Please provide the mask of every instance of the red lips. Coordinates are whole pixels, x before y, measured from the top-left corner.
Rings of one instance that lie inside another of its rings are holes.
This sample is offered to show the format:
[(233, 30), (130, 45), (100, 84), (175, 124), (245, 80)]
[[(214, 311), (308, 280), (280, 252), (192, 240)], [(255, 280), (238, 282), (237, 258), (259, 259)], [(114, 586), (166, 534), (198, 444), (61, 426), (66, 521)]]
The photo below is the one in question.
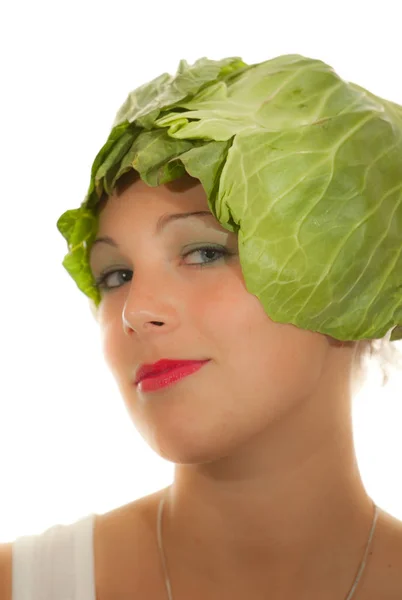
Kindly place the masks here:
[(197, 360), (176, 360), (162, 359), (157, 362), (153, 364), (147, 364), (141, 365), (137, 372), (135, 384), (137, 384), (142, 380), (148, 377), (154, 376), (173, 369), (177, 368), (181, 366), (189, 366), (193, 364), (197, 364), (201, 362), (205, 362), (205, 359)]

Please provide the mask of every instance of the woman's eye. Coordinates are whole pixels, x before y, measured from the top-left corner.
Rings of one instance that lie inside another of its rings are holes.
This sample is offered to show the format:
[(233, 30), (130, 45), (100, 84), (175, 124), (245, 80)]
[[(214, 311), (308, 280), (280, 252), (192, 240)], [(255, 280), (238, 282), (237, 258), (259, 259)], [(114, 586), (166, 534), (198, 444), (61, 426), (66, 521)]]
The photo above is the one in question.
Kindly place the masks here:
[(125, 283), (132, 279), (132, 271), (125, 269), (118, 269), (101, 274), (96, 280), (96, 286), (101, 290), (107, 291), (113, 289), (120, 287)]
[[(95, 284), (98, 289), (106, 292), (120, 287), (131, 280), (133, 275), (133, 271), (126, 269), (115, 269), (102, 274), (95, 280)], [(204, 267), (211, 263), (212, 263), (225, 256), (233, 254), (225, 248), (220, 247), (218, 248), (208, 246), (204, 246), (192, 250), (183, 255), (182, 258), (186, 258), (197, 254), (202, 257), (202, 262), (191, 262), (186, 264), (190, 266), (200, 267)]]
[(182, 256), (185, 258), (198, 253), (202, 256), (207, 259), (206, 262), (200, 262), (190, 263), (191, 266), (203, 267), (221, 258), (230, 254), (228, 250), (222, 247), (218, 248), (208, 246), (204, 246), (193, 250)]

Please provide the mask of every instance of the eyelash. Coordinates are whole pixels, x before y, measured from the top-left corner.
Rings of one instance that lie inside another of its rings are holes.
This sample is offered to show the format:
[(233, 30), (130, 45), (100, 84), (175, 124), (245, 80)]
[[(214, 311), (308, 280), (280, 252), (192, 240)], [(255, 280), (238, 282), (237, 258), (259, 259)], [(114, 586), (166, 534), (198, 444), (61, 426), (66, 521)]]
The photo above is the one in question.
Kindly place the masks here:
[[(182, 254), (182, 259), (197, 252), (212, 251), (221, 255), (217, 258), (213, 259), (206, 263), (195, 264), (187, 265), (189, 266), (199, 268), (203, 268), (214, 262), (220, 258), (231, 255), (233, 253), (225, 248), (221, 247), (203, 246), (192, 250), (183, 255)], [(106, 279), (111, 275), (117, 273), (126, 273), (130, 271), (129, 269), (116, 269), (101, 273), (99, 277), (96, 278), (94, 286), (99, 289), (101, 289), (105, 292), (120, 288), (120, 285), (110, 287), (106, 285)], [(122, 283), (127, 283), (128, 280)]]

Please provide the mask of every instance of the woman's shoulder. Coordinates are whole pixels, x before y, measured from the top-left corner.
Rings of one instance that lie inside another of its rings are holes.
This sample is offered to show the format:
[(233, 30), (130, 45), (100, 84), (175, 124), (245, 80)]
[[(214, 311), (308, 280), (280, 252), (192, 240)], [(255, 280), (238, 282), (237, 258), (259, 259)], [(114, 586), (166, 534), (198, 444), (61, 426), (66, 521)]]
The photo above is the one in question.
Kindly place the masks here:
[[(95, 563), (97, 600), (111, 600), (117, 597), (126, 600), (138, 597), (159, 598), (165, 595), (163, 573), (160, 565), (156, 534), (156, 518), (158, 504), (164, 489), (98, 517), (95, 527)], [(367, 564), (365, 576), (361, 583), (360, 594), (361, 600), (369, 600), (381, 598), (385, 600), (399, 600), (402, 596), (402, 521), (380, 509), (375, 536)]]
[(123, 599), (127, 598), (144, 597), (144, 592), (149, 597), (163, 597), (164, 592), (156, 533), (156, 522), (157, 506), (164, 490), (160, 490), (104, 514), (95, 516), (94, 527), (94, 561), (96, 596), (97, 600), (111, 600), (117, 597)]
[[(165, 592), (156, 538), (156, 517), (158, 504), (164, 489), (103, 514), (95, 514), (93, 536), (96, 600), (111, 600), (118, 597), (122, 600), (145, 597), (163, 597)], [(362, 599), (382, 598), (392, 600), (402, 598), (402, 521), (380, 509), (376, 531), (365, 575), (360, 591)], [(0, 544), (0, 600), (12, 600), (12, 544)]]
[(12, 600), (12, 543), (7, 543), (5, 544), (0, 544), (0, 600)]

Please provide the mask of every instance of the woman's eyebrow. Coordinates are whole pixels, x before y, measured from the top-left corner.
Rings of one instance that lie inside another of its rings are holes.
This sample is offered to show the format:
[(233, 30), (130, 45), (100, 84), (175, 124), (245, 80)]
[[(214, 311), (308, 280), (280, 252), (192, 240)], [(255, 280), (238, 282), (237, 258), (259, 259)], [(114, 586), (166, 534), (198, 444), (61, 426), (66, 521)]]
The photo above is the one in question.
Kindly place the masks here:
[(162, 215), (158, 220), (155, 230), (155, 234), (160, 234), (167, 224), (174, 221), (181, 219), (195, 216), (199, 217), (203, 216), (207, 216), (214, 217), (210, 211), (194, 211), (196, 212), (180, 213), (171, 213)]
[[(155, 232), (158, 236), (168, 224), (174, 221), (190, 217), (202, 217), (207, 216), (215, 218), (213, 214), (209, 211), (194, 211), (196, 212), (180, 213), (170, 213), (162, 215), (158, 220), (155, 228)], [(107, 236), (103, 236), (95, 239), (91, 246), (90, 253), (95, 246), (100, 243), (105, 243), (118, 249), (118, 244), (111, 237)]]

